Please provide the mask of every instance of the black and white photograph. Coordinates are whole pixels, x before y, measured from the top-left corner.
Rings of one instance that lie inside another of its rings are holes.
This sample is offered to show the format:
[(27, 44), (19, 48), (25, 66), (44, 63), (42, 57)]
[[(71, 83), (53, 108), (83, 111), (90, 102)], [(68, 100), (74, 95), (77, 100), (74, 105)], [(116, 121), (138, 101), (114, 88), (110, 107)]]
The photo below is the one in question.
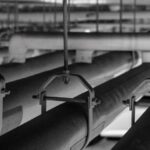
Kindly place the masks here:
[(0, 150), (150, 150), (150, 46), (150, 0), (0, 0)]

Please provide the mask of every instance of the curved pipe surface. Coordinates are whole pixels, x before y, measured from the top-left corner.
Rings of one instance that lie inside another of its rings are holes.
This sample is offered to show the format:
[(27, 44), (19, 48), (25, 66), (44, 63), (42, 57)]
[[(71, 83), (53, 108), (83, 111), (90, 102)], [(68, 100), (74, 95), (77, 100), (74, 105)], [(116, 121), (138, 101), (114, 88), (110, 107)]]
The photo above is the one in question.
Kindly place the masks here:
[[(41, 150), (74, 150), (81, 149), (85, 141), (86, 134), (87, 130), (87, 124), (85, 114), (85, 105), (76, 105), (65, 103), (51, 110), (45, 114), (36, 118), (28, 123), (3, 136), (0, 137), (0, 144), (4, 150), (12, 149), (10, 150), (34, 150), (32, 149)], [(133, 91), (138, 86), (146, 79), (150, 77), (150, 64), (145, 64), (121, 76), (106, 83), (95, 88), (96, 96), (102, 103), (94, 108), (94, 127), (92, 132), (93, 138), (99, 135), (99, 133), (106, 125), (110, 123), (120, 110), (124, 108), (123, 103), (122, 105), (122, 100), (126, 99)], [(86, 99), (89, 93), (84, 93), (76, 98)]]
[[(14, 109), (14, 113), (8, 113), (7, 117), (4, 116), (4, 120), (3, 128), (1, 134), (3, 134), (11, 130), (12, 123), (14, 124), (13, 127), (15, 126), (16, 127), (30, 120), (39, 115), (40, 115), (40, 108), (39, 101), (34, 99), (32, 99), (32, 95), (36, 94), (39, 90), (40, 86), (48, 79), (50, 75), (57, 73), (62, 71), (62, 68), (60, 69), (50, 71), (24, 79), (10, 83), (7, 84), (7, 89), (11, 91), (10, 95), (7, 96), (4, 100), (4, 114), (9, 111)], [(76, 73), (81, 75), (94, 87), (107, 81), (115, 77), (120, 74), (125, 72), (131, 69), (133, 65), (132, 54), (129, 52), (122, 53), (118, 52), (112, 52), (95, 58), (92, 64), (75, 64), (69, 67), (72, 73)], [(70, 85), (64, 85), (61, 79), (54, 81), (52, 85), (48, 88), (48, 94), (52, 96), (55, 96), (60, 97), (58, 96), (67, 97), (74, 97), (84, 92), (85, 92), (85, 90), (79, 83), (76, 79), (72, 78), (69, 84)], [(52, 101), (47, 103), (48, 105), (48, 110), (53, 108), (60, 104), (60, 102), (54, 102)], [(15, 108), (17, 107), (19, 106), (23, 109), (17, 109), (19, 113), (16, 113)], [(19, 115), (16, 114), (21, 114)], [(20, 117), (19, 119), (17, 118)]]
[[(16, 63), (0, 66), (0, 73), (4, 76), (7, 83), (10, 82), (17, 80), (19, 80), (23, 78), (27, 78), (27, 77), (47, 71), (55, 69), (59, 67), (63, 66), (63, 52), (53, 52), (55, 53), (44, 54), (44, 55), (33, 58), (27, 59), (25, 63), (22, 64)], [(69, 64), (73, 64), (72, 63), (75, 57), (75, 52), (69, 52), (69, 58), (68, 56)]]
[[(149, 51), (150, 45), (150, 34), (146, 33), (147, 34), (141, 33), (125, 33), (121, 34), (115, 33), (104, 33), (106, 34), (98, 33), (71, 33), (69, 34), (68, 43), (68, 49), (73, 50), (90, 50), (111, 51)], [(13, 35), (9, 42), (9, 46), (10, 60), (12, 56), (12, 58), (18, 57), (23, 57), (29, 48), (30, 49), (46, 49), (59, 50), (63, 50), (63, 37), (62, 33), (54, 32), (56, 33), (40, 34), (31, 33), (27, 34), (19, 34)]]
[(150, 114), (150, 108), (148, 108), (148, 109), (139, 119), (134, 125), (133, 127), (129, 129), (129, 130), (120, 141), (116, 144), (112, 150), (127, 150), (125, 149), (132, 150), (146, 150), (150, 149), (150, 143), (149, 145), (150, 137), (150, 120), (149, 122)]

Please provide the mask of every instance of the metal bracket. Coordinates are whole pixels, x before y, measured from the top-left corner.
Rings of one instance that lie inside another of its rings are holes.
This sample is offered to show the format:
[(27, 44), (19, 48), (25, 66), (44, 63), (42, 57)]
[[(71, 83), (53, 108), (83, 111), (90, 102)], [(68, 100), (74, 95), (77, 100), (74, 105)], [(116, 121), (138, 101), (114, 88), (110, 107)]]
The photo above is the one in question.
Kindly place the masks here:
[[(82, 148), (82, 150), (88, 145), (91, 139), (93, 126), (93, 109), (96, 105), (100, 104), (100, 100), (99, 102), (95, 97), (95, 92), (94, 90), (88, 82), (80, 75), (76, 74), (72, 74), (68, 72), (66, 73), (58, 74), (51, 76), (41, 88), (39, 94), (33, 96), (33, 98), (40, 99), (41, 109), (42, 114), (46, 112), (46, 101), (49, 100), (61, 101), (73, 103), (79, 103), (86, 104), (88, 113), (87, 117), (88, 125), (87, 135), (86, 142)], [(51, 97), (46, 95), (46, 88), (57, 78), (62, 78), (64, 80), (64, 83), (68, 83), (71, 76), (76, 77), (81, 83), (88, 91), (89, 92), (89, 96), (87, 100), (78, 99), (62, 97)], [(66, 78), (67, 80), (67, 82), (65, 82)]]
[(135, 107), (140, 99), (144, 96), (146, 95), (150, 95), (150, 79), (147, 79), (143, 81), (132, 93), (127, 100), (124, 100), (123, 103), (129, 105), (129, 109), (131, 112), (131, 126), (133, 126), (135, 122)]
[(2, 128), (3, 122), (3, 98), (11, 92), (6, 92), (5, 84), (5, 80), (3, 76), (1, 74), (0, 77), (0, 133)]

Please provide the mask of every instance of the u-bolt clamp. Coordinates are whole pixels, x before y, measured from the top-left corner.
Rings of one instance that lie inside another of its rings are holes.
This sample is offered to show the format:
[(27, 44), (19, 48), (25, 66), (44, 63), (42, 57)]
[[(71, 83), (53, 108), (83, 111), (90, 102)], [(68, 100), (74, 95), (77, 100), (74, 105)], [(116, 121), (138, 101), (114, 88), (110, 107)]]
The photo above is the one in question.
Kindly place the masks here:
[(135, 107), (140, 99), (147, 94), (150, 94), (150, 79), (147, 79), (145, 80), (138, 86), (137, 87), (132, 93), (127, 100), (123, 101), (124, 104), (128, 104), (129, 106), (130, 111), (131, 109), (131, 126), (133, 126), (135, 122)]
[[(95, 97), (95, 92), (91, 85), (80, 75), (76, 74), (67, 73), (60, 73), (62, 74), (57, 74), (52, 76), (45, 82), (41, 88), (41, 89), (38, 95), (34, 95), (33, 98), (38, 98), (40, 100), (41, 110), (42, 114), (46, 112), (46, 101), (49, 100), (61, 101), (73, 103), (82, 103), (86, 104), (88, 113), (87, 114), (87, 120), (88, 124), (87, 131), (86, 141), (83, 147), (82, 146), (82, 150), (88, 145), (92, 137), (93, 121), (93, 109), (96, 105), (100, 104), (100, 100), (99, 102)], [(89, 92), (89, 96), (87, 100), (83, 100), (79, 99), (79, 100), (71, 98), (61, 97), (51, 97), (46, 95), (46, 90), (49, 85), (57, 78), (60, 78), (67, 79), (72, 76), (75, 77), (81, 82), (81, 83), (88, 91)]]

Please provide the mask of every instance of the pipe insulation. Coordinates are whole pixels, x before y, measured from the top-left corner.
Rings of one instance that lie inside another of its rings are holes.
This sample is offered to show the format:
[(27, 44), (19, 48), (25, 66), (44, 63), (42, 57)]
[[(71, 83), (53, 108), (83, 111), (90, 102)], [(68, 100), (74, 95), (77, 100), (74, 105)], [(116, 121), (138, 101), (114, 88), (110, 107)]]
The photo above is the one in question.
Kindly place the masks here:
[[(7, 84), (7, 89), (11, 91), (10, 95), (7, 96), (4, 100), (4, 110), (3, 127), (1, 133), (2, 134), (3, 134), (28, 121), (34, 118), (39, 115), (40, 115), (40, 108), (39, 101), (34, 99), (32, 99), (32, 95), (36, 94), (43, 83), (44, 82), (52, 75), (56, 73), (62, 72), (62, 68), (53, 70), (44, 73), (13, 82)], [(76, 73), (81, 75), (94, 87), (107, 81), (131, 69), (132, 68), (134, 63), (132, 57), (132, 53), (128, 52), (123, 53), (121, 52), (112, 52), (104, 55), (103, 56), (95, 57), (92, 64), (84, 64), (86, 63), (75, 64), (69, 67), (72, 73)], [(48, 93), (50, 96), (74, 97), (84, 92), (85, 92), (85, 90), (79, 82), (75, 78), (71, 78), (69, 85), (64, 85), (64, 84), (61, 79), (55, 80), (49, 88)], [(54, 102), (52, 101), (47, 103), (48, 106), (48, 110), (53, 108), (60, 104), (60, 102)], [(138, 62), (138, 56), (136, 56), (136, 62)]]
[[(57, 52), (45, 54), (44, 55), (33, 58), (27, 59), (25, 63), (22, 64), (18, 63), (14, 63), (0, 66), (0, 73), (4, 76), (7, 83), (10, 82), (31, 76), (47, 71), (55, 69), (59, 67), (63, 66), (63, 52), (59, 52), (61, 51)], [(75, 52), (72, 51), (72, 53), (70, 50), (68, 60), (69, 64), (72, 64), (75, 58)]]
[[(43, 115), (38, 117), (18, 128), (0, 137), (0, 144), (3, 150), (9, 150), (7, 149), (16, 150), (34, 150), (32, 149), (41, 150), (80, 150), (83, 145), (85, 141), (85, 138), (87, 134), (87, 124), (84, 110), (86, 109), (84, 105), (71, 104), (65, 103), (49, 111)], [(117, 78), (111, 80), (95, 88), (96, 96), (101, 103), (94, 108), (94, 125), (92, 133), (93, 137), (94, 138), (99, 135), (102, 129), (111, 122), (114, 117), (125, 107), (122, 103), (122, 100), (125, 100), (135, 89), (138, 86), (146, 79), (150, 77), (150, 64), (144, 64), (137, 68), (132, 70)], [(87, 92), (77, 97), (81, 99), (85, 99), (89, 96)]]
[(147, 110), (139, 119), (134, 125), (134, 126), (129, 129), (129, 130), (124, 136), (112, 149), (113, 150), (124, 150), (128, 149), (129, 150), (146, 150), (150, 149), (150, 142), (149, 144), (150, 138), (150, 123), (149, 119), (150, 115), (150, 108), (147, 109)]
[[(73, 50), (90, 50), (111, 51), (143, 51), (141, 52), (149, 51), (150, 47), (150, 41), (149, 43), (150, 38), (150, 34), (146, 33), (125, 33), (121, 34), (117, 33), (69, 33), (68, 36), (68, 49)], [(9, 42), (9, 46), (10, 60), (13, 58), (25, 58), (25, 55), (29, 48), (30, 49), (43, 49), (62, 50), (63, 48), (63, 33), (53, 32), (51, 33), (46, 33), (42, 35), (43, 34), (33, 33), (24, 34), (22, 33), (13, 35), (10, 40)]]

